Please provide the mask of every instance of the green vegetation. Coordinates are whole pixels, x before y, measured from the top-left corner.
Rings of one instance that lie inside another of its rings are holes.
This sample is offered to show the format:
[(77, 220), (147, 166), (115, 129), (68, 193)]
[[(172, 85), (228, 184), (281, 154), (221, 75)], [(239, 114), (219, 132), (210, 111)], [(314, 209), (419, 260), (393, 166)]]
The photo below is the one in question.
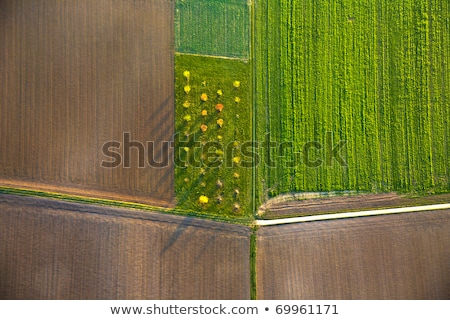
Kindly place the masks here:
[[(292, 148), (273, 148), (261, 154), (263, 160), (257, 171), (257, 182), (258, 203), (263, 202), (270, 196), (293, 191), (314, 191), (347, 190), (377, 192), (390, 191), (426, 193), (448, 192), (450, 188), (449, 122), (450, 62), (450, 6), (447, 0), (415, 0), (393, 1), (346, 0), (334, 1), (326, 0), (308, 1), (265, 0), (256, 2), (254, 20), (254, 45), (256, 106), (255, 110), (257, 137), (263, 141), (269, 133), (270, 141), (281, 143), (292, 142)], [(346, 164), (340, 163), (331, 151), (336, 147)], [(338, 141), (345, 141), (345, 147), (338, 148)], [(305, 149), (310, 151), (306, 160)], [(286, 165), (293, 160), (295, 165)]]
[(247, 0), (177, 0), (175, 14), (176, 51), (182, 53), (190, 53), (207, 55), (243, 58), (247, 59), (250, 54), (250, 8)]
[(258, 227), (254, 226), (251, 233), (250, 238), (250, 286), (251, 290), (250, 295), (251, 295), (250, 299), (253, 300), (257, 300), (257, 272), (256, 268), (257, 246), (257, 235)]
[[(255, 181), (250, 180), (250, 170), (243, 173), (240, 188), (255, 188), (253, 193), (258, 204), (271, 197), (290, 192), (316, 191), (397, 192), (423, 194), (448, 192), (450, 188), (449, 122), (448, 99), (450, 84), (446, 76), (450, 70), (450, 37), (450, 4), (444, 0), (366, 1), (349, 0), (289, 1), (262, 0), (253, 3), (253, 39), (247, 17), (251, 11), (247, 1), (227, 1), (179, 0), (176, 6), (176, 20), (177, 50), (181, 52), (234, 57), (249, 57), (254, 67), (252, 75), (245, 62), (177, 56), (177, 131), (182, 132), (185, 121), (196, 127), (202, 118), (182, 108), (185, 80), (180, 74), (185, 70), (195, 69), (198, 77), (194, 95), (199, 96), (198, 82), (205, 78), (212, 84), (226, 81), (215, 78), (219, 70), (228, 70), (222, 75), (230, 81), (235, 77), (246, 83), (245, 92), (254, 92), (254, 102), (248, 97), (244, 105), (254, 107), (254, 122), (250, 117), (250, 111), (236, 123), (238, 128), (254, 129), (253, 139), (259, 142), (258, 165), (255, 169)], [(213, 200), (218, 196), (213, 191), (215, 173), (201, 178), (190, 167), (177, 170), (177, 193), (181, 207), (234, 216), (229, 210), (232, 201), (218, 205)], [(214, 170), (219, 173), (221, 183), (235, 182), (231, 176), (233, 170), (222, 168)], [(211, 122), (202, 136), (211, 142), (217, 140), (210, 131)], [(237, 72), (242, 64), (246, 66), (243, 75), (224, 74), (232, 70)], [(252, 210), (249, 197), (244, 209), (241, 202), (239, 211)], [(250, 142), (251, 130), (238, 139)], [(223, 142), (228, 143), (237, 138), (225, 135)], [(229, 18), (232, 11), (236, 15), (234, 20)]]
[(180, 54), (176, 56), (176, 99), (175, 174), (175, 184), (178, 206), (183, 209), (234, 219), (241, 217), (250, 217), (252, 213), (251, 205), (252, 193), (251, 185), (252, 171), (251, 144), (246, 143), (251, 141), (252, 88), (250, 64), (242, 61)]

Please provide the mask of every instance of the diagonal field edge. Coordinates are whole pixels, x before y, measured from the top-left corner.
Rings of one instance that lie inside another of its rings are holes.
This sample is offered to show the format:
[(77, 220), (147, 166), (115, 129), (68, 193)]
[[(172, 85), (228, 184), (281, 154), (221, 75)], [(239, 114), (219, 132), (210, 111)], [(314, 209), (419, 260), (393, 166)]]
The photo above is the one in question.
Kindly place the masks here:
[(201, 57), (211, 58), (218, 59), (229, 60), (233, 60), (247, 62), (250, 60), (248, 58), (230, 57), (218, 55), (203, 54), (193, 53), (188, 53), (176, 51), (175, 54), (176, 55), (183, 55)]
[(377, 210), (373, 210), (354, 212), (338, 213), (312, 216), (291, 218), (268, 220), (256, 220), (254, 225), (261, 226), (269, 226), (286, 224), (299, 223), (318, 221), (352, 218), (393, 214), (404, 213), (427, 211), (431, 211), (440, 210), (450, 209), (450, 203), (445, 204), (431, 205), (399, 208), (385, 209)]

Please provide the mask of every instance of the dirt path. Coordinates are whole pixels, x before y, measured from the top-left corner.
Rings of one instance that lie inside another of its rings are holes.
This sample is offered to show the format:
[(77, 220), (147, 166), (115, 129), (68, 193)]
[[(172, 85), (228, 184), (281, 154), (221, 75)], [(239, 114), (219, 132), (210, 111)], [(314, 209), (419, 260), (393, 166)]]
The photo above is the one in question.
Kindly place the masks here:
[(386, 193), (382, 194), (369, 194), (359, 195), (335, 196), (324, 198), (287, 201), (272, 202), (265, 205), (260, 208), (260, 218), (267, 219), (285, 218), (296, 216), (304, 216), (333, 213), (391, 208), (400, 207), (426, 205), (446, 203), (450, 203), (450, 194), (435, 195), (420, 197), (410, 197), (403, 195), (399, 195), (395, 193)]

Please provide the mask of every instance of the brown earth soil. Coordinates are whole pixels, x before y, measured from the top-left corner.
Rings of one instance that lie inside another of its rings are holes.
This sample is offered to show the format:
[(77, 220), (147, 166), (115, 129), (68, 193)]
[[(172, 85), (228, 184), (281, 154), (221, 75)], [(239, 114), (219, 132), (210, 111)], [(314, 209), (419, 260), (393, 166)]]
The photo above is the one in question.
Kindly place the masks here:
[(163, 199), (144, 193), (118, 192), (120, 193), (103, 190), (87, 188), (85, 187), (75, 187), (59, 183), (51, 184), (39, 183), (35, 182), (19, 181), (3, 179), (0, 176), (0, 187), (13, 188), (13, 189), (30, 191), (43, 192), (53, 194), (61, 195), (61, 197), (78, 197), (98, 199), (107, 201), (109, 200), (123, 202), (142, 204), (162, 208), (173, 208), (177, 205), (175, 199)]
[(370, 194), (342, 196), (333, 196), (325, 198), (308, 199), (302, 200), (272, 202), (262, 206), (260, 209), (260, 218), (267, 219), (285, 218), (296, 216), (304, 216), (333, 213), (379, 209), (427, 205), (446, 203), (450, 203), (450, 194), (443, 194), (418, 197), (414, 197), (403, 195), (399, 195), (395, 193), (386, 193), (382, 194)]
[(343, 219), (281, 225), (260, 228), (257, 232), (257, 299), (278, 300), (291, 299), (300, 300), (371, 299), (450, 299), (450, 253), (448, 246), (450, 239), (450, 210), (437, 210), (439, 211), (420, 212), (348, 219)]
[(113, 300), (150, 300), (161, 299), (165, 300), (250, 299), (250, 227), (242, 226), (187, 217), (137, 210), (97, 206), (39, 198), (0, 194), (0, 286), (0, 299), (4, 299)]
[[(174, 201), (174, 168), (168, 143), (174, 135), (173, 2), (164, 0), (142, 1), (114, 1), (108, 0), (86, 1), (29, 1), (21, 2), (8, 0), (0, 2), (0, 147), (0, 178), (21, 187), (63, 193), (81, 194), (88, 197), (99, 197), (117, 200), (143, 202), (158, 206)], [(114, 159), (104, 150), (115, 151), (116, 162), (113, 168), (101, 163), (111, 164)], [(115, 141), (115, 147), (106, 143)]]

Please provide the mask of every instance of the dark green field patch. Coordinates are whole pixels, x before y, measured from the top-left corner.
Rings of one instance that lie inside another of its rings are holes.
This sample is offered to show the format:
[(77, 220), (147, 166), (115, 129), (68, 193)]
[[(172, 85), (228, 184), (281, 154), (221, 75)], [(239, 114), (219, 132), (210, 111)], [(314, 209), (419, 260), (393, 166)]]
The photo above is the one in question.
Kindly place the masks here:
[(250, 7), (247, 0), (178, 0), (176, 3), (175, 19), (176, 43), (176, 52), (241, 58), (248, 59), (250, 52)]

